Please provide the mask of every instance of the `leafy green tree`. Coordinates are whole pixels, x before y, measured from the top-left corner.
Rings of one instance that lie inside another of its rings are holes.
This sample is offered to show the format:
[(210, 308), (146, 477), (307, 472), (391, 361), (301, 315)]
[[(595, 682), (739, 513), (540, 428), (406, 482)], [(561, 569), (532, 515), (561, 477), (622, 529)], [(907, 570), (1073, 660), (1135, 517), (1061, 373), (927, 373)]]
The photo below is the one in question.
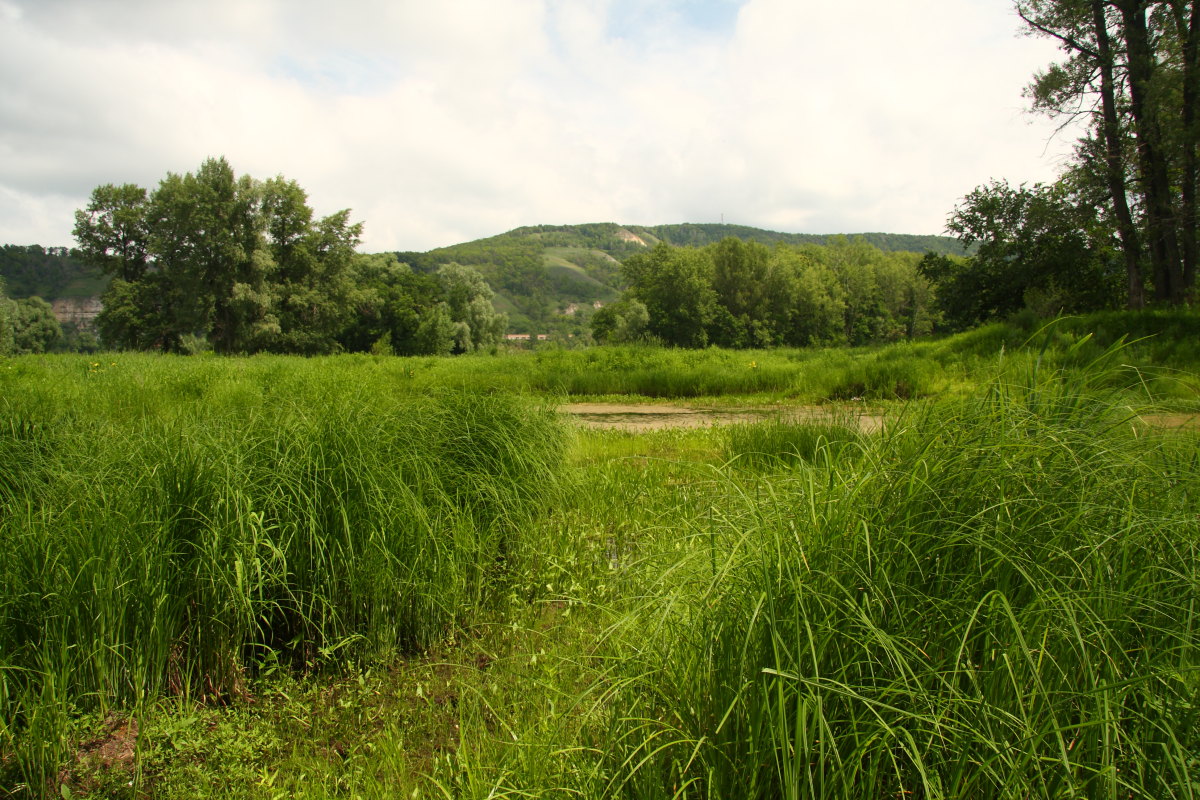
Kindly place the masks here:
[(439, 268), (438, 277), (443, 287), (450, 318), (454, 325), (454, 350), (458, 352), (471, 352), (496, 346), (502, 342), (507, 325), (507, 317), (495, 311), (492, 302), (494, 293), (481, 274), (473, 268), (452, 262)]
[(14, 301), (10, 307), (12, 338), (11, 351), (17, 354), (32, 354), (50, 352), (61, 348), (64, 339), (62, 329), (49, 303), (38, 296)]
[(197, 302), (193, 308), (195, 329), (203, 331), (218, 354), (260, 350), (270, 334), (278, 331), (278, 321), (271, 313), (273, 295), (267, 281), (276, 267), (263, 244), (264, 216), (261, 212), (262, 189), (249, 175), (238, 178), (224, 158), (206, 160), (195, 174), (169, 175), (154, 194), (151, 206), (153, 225), (152, 246), (183, 286), (193, 288)]
[(13, 319), (15, 315), (15, 304), (6, 295), (4, 282), (0, 279), (0, 356), (7, 355), (13, 351), (14, 346), (13, 333)]
[(742, 241), (733, 237), (727, 237), (708, 249), (713, 265), (713, 287), (718, 307), (714, 315), (712, 341), (719, 345), (733, 347), (763, 347), (771, 345), (773, 337), (767, 318), (768, 314), (767, 291), (769, 285), (770, 251), (763, 244)]
[(103, 297), (103, 308), (95, 321), (102, 340), (109, 347), (140, 350), (158, 349), (170, 352), (181, 352), (183, 337), (191, 332), (187, 327), (178, 325), (171, 309), (178, 293), (173, 285), (159, 273), (150, 273), (141, 281), (127, 282), (119, 278), (113, 279)]
[(169, 174), (152, 194), (134, 185), (97, 187), (88, 206), (76, 213), (75, 233), (83, 260), (113, 276), (97, 325), (109, 346), (180, 351), (199, 335), (219, 353), (273, 351), (309, 353), (331, 352), (339, 348), (339, 336), (350, 323), (355, 290), (347, 274), (362, 230), (344, 211), (314, 222), (304, 190), (280, 177), (263, 183), (246, 176), (237, 177), (225, 158), (207, 159), (195, 173)]
[(351, 278), (354, 288), (350, 301), (351, 307), (350, 319), (339, 340), (346, 351), (370, 351), (378, 341), (385, 340), (395, 355), (414, 355), (425, 354), (430, 341), (440, 341), (438, 335), (431, 335), (428, 329), (419, 337), (423, 320), (444, 297), (443, 288), (436, 276), (416, 272), (407, 265), (398, 261), (394, 253), (380, 254), (355, 254), (351, 266)]
[(144, 276), (149, 262), (149, 199), (145, 188), (132, 184), (115, 185), (105, 184), (95, 189), (86, 208), (75, 212), (75, 233), (83, 259), (107, 273), (127, 282), (136, 282)]
[(441, 302), (433, 306), (421, 317), (415, 338), (417, 354), (426, 355), (450, 355), (455, 347), (456, 324), (452, 318), (448, 304)]
[(844, 341), (843, 322), (845, 308), (844, 293), (841, 283), (831, 268), (813, 256), (812, 248), (801, 249), (780, 246), (772, 253), (768, 289), (769, 318), (780, 343), (797, 347), (837, 344)]
[(649, 251), (633, 256), (625, 261), (622, 270), (629, 283), (630, 296), (643, 304), (649, 315), (648, 331), (666, 344), (683, 347), (704, 347), (709, 341), (709, 326), (716, 313), (717, 297), (712, 285), (713, 262), (705, 252), (692, 249), (677, 249), (661, 243)]
[(936, 285), (941, 311), (952, 327), (961, 328), (1018, 311), (1034, 299), (1055, 311), (1074, 312), (1112, 307), (1119, 302), (1122, 282), (1121, 266), (1113, 247), (1112, 233), (1096, 218), (1094, 207), (1086, 207), (1072, 199), (1065, 184), (1011, 187), (1005, 181), (994, 181), (988, 186), (978, 188), (962, 200), (947, 224), (966, 246), (978, 245), (975, 255), (964, 261), (927, 257), (920, 269)]
[(603, 344), (624, 344), (643, 341), (646, 337), (650, 319), (649, 312), (644, 304), (632, 297), (624, 297), (599, 309), (591, 318), (591, 333), (594, 341)]
[(1036, 75), (1028, 90), (1035, 109), (1056, 117), (1090, 117), (1090, 130), (1075, 158), (1101, 178), (1107, 190), (1101, 203), (1110, 211), (1124, 264), (1127, 305), (1139, 309), (1144, 303), (1145, 277), (1149, 277), (1157, 300), (1174, 304), (1185, 302), (1194, 290), (1197, 255), (1197, 177), (1200, 170), (1200, 114), (1200, 8), (1195, 0), (1016, 0), (1015, 7), (1031, 34), (1053, 38), (1068, 56)]
[(263, 183), (263, 211), (267, 220), (267, 248), (275, 267), (272, 289), (275, 298), (274, 312), (279, 327), (270, 338), (270, 349), (280, 352), (311, 354), (331, 353), (343, 348), (339, 338), (350, 324), (355, 307), (362, 299), (356, 289), (351, 268), (362, 228), (361, 224), (350, 224), (348, 211), (340, 211), (314, 223), (305, 192), (294, 182), (278, 177)]

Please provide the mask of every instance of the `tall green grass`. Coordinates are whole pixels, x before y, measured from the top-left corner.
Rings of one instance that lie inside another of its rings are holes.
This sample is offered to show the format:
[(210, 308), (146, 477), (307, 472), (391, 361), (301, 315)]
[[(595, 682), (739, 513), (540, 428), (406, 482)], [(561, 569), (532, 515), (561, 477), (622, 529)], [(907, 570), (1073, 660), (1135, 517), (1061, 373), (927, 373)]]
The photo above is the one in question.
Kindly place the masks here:
[[(1035, 354), (964, 402), (915, 407), (879, 434), (852, 438), (773, 421), (726, 438), (726, 455), (769, 454), (747, 471), (735, 461), (708, 469), (708, 481), (678, 487), (689, 494), (653, 541), (641, 536), (638, 569), (649, 581), (638, 607), (622, 609), (610, 632), (611, 660), (598, 667), (595, 688), (582, 698), (592, 723), (569, 739), (537, 738), (522, 746), (482, 734), (463, 746), (458, 782), (443, 785), (450, 796), (843, 798), (1194, 798), (1200, 791), (1200, 534), (1196, 516), (1200, 485), (1197, 434), (1147, 430), (1107, 387), (1116, 379), (1103, 365), (1069, 372), (1038, 367)], [(605, 715), (595, 714), (594, 697), (603, 697)]]
[(1200, 484), (1195, 435), (1167, 439), (1133, 427), (1129, 416), (1070, 380), (1033, 378), (1020, 385), (998, 383), (969, 403), (926, 411), (887, 433), (858, 458), (800, 467), (742, 510), (726, 499), (726, 512), (692, 536), (698, 551), (670, 574), (661, 611), (635, 623), (640, 632), (657, 625), (658, 643), (639, 661), (641, 702), (612, 761), (623, 793), (634, 796), (1025, 798), (1100, 797), (1194, 797), (1200, 777), (1200, 678), (1197, 674), (1200, 624), (1200, 534), (1195, 509)]
[(328, 361), (127, 359), (106, 363), (53, 359), (21, 362), (20, 374), (5, 376), (0, 411), (0, 742), (34, 788), (54, 771), (60, 759), (59, 744), (72, 716), (83, 710), (134, 706), (165, 694), (220, 699), (238, 698), (257, 669), (283, 661), (303, 670), (330, 663), (422, 648), (506, 597), (509, 577), (523, 574), (539, 544), (530, 540), (530, 519), (546, 508), (556, 491), (565, 436), (551, 413), (524, 398), (445, 391), (426, 397), (397, 392), (392, 378)]
[(1078, 373), (1110, 347), (1123, 342), (1122, 359), (1143, 372), (1140, 390), (1180, 408), (1195, 409), (1200, 388), (1194, 376), (1200, 372), (1200, 338), (1194, 335), (1200, 323), (1195, 311), (1108, 312), (1056, 320), (1048, 328), (1045, 320), (1024, 316), (943, 338), (860, 348), (782, 349), (750, 351), (688, 350), (643, 346), (605, 346), (576, 351), (554, 350), (454, 360), (408, 359), (414, 386), (454, 385), (480, 390), (507, 389), (572, 396), (620, 395), (659, 398), (733, 397), (778, 399), (804, 403), (862, 400), (904, 401), (927, 397), (966, 396), (993, 376), (1000, 352), (1009, 353), (1008, 361), (1027, 365), (1038, 359), (1044, 366)]
[(847, 448), (862, 447), (864, 436), (855, 420), (798, 422), (777, 418), (772, 420), (730, 426), (725, 432), (725, 453), (732, 463), (753, 469), (769, 469), (800, 462), (811, 462), (836, 458)]

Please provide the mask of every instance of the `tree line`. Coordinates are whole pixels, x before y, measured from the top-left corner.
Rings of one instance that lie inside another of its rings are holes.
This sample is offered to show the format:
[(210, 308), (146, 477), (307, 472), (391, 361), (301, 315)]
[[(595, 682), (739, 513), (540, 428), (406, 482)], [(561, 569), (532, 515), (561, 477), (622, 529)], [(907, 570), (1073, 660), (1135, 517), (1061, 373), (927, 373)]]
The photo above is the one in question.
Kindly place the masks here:
[(1025, 91), (1034, 109), (1064, 123), (1082, 119), (1086, 127), (1065, 170), (1054, 184), (1014, 187), (1001, 180), (977, 188), (953, 211), (948, 228), (965, 243), (979, 246), (976, 254), (967, 261), (931, 256), (923, 266), (943, 298), (953, 298), (954, 320), (961, 327), (1010, 311), (1024, 304), (1068, 311), (1119, 305), (1138, 310), (1149, 304), (1178, 305), (1195, 300), (1198, 220), (1196, 186), (1200, 164), (1200, 5), (1194, 0), (1015, 0), (1014, 5), (1027, 33), (1057, 41), (1065, 57), (1036, 74)]
[(622, 272), (628, 286), (620, 300), (597, 311), (592, 320), (592, 338), (601, 343), (656, 341), (670, 346), (752, 348), (777, 346), (856, 345), (907, 338), (931, 333), (937, 318), (930, 282), (919, 270), (920, 254), (884, 251), (859, 239), (833, 238), (831, 245), (767, 246), (730, 237), (706, 247), (676, 247), (663, 243), (623, 261)]
[(97, 186), (86, 208), (77, 211), (74, 230), (80, 259), (112, 276), (97, 323), (103, 342), (110, 347), (186, 352), (209, 347), (219, 353), (292, 353), (313, 355), (349, 351), (407, 354), (446, 354), (492, 347), (504, 338), (505, 319), (491, 308), (492, 291), (477, 270), (458, 264), (443, 264), (432, 274), (417, 273), (391, 255), (365, 255), (355, 252), (363, 228), (344, 210), (317, 220), (300, 185), (281, 176), (264, 181), (237, 175), (224, 158), (207, 159), (195, 173), (168, 174), (152, 192), (134, 184)]
[(13, 299), (7, 296), (5, 282), (0, 278), (0, 355), (19, 355), (71, 350), (93, 351), (98, 345), (92, 337), (82, 336), (76, 331), (66, 332), (55, 317), (51, 305), (40, 297)]

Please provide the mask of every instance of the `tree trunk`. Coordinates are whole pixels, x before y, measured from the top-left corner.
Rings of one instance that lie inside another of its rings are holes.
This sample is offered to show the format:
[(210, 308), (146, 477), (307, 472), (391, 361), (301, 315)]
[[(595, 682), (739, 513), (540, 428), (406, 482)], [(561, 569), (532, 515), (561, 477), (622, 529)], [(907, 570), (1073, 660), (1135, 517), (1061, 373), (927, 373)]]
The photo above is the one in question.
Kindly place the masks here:
[(1200, 2), (1190, 2), (1190, 17), (1184, 17), (1189, 3), (1176, 0), (1172, 4), (1180, 40), (1183, 44), (1182, 127), (1183, 170), (1181, 182), (1181, 208), (1180, 221), (1184, 292), (1191, 300), (1195, 288), (1197, 249), (1197, 229), (1198, 223), (1196, 193), (1197, 173), (1199, 168), (1197, 148), (1200, 143), (1200, 121), (1197, 114), (1197, 107), (1200, 103)]
[(1127, 304), (1130, 309), (1144, 308), (1144, 280), (1141, 268), (1138, 235), (1128, 203), (1125, 180), (1126, 172), (1120, 138), (1120, 126), (1115, 99), (1114, 68), (1104, 0), (1092, 0), (1093, 21), (1098, 49), (1097, 65), (1101, 76), (1101, 94), (1102, 108), (1101, 127), (1105, 146), (1106, 176), (1113, 203), (1127, 274)]
[(1147, 231), (1154, 270), (1155, 295), (1158, 300), (1172, 304), (1182, 303), (1185, 299), (1184, 277), (1180, 258), (1177, 223), (1172, 202), (1167, 153), (1162, 144), (1161, 130), (1149, 95), (1155, 67), (1155, 58), (1151, 48), (1144, 0), (1121, 0), (1116, 4), (1122, 14), (1130, 88), (1130, 110), (1137, 139), (1141, 180), (1146, 202)]

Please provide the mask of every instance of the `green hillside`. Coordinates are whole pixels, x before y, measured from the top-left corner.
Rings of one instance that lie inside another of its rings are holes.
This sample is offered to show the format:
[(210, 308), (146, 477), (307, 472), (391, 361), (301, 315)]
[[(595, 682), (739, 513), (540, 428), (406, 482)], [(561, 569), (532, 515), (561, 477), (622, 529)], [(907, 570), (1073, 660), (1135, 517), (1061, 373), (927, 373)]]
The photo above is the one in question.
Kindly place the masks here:
[[(579, 333), (585, 330), (595, 302), (605, 303), (616, 299), (622, 287), (620, 265), (625, 258), (663, 241), (674, 246), (705, 246), (730, 236), (763, 244), (824, 245), (837, 238), (833, 235), (791, 234), (732, 224), (688, 224), (649, 226), (623, 226), (612, 222), (575, 225), (544, 225), (520, 227), (504, 234), (424, 252), (398, 252), (398, 258), (420, 272), (434, 272), (440, 264), (455, 262), (478, 268), (497, 294), (496, 306), (510, 315), (510, 331)], [(960, 243), (950, 237), (878, 233), (853, 235), (884, 251), (963, 253)]]
[(20, 299), (36, 296), (49, 300), (60, 298), (83, 298), (100, 296), (109, 280), (100, 273), (79, 260), (65, 247), (3, 245), (0, 249), (0, 277), (7, 296)]

